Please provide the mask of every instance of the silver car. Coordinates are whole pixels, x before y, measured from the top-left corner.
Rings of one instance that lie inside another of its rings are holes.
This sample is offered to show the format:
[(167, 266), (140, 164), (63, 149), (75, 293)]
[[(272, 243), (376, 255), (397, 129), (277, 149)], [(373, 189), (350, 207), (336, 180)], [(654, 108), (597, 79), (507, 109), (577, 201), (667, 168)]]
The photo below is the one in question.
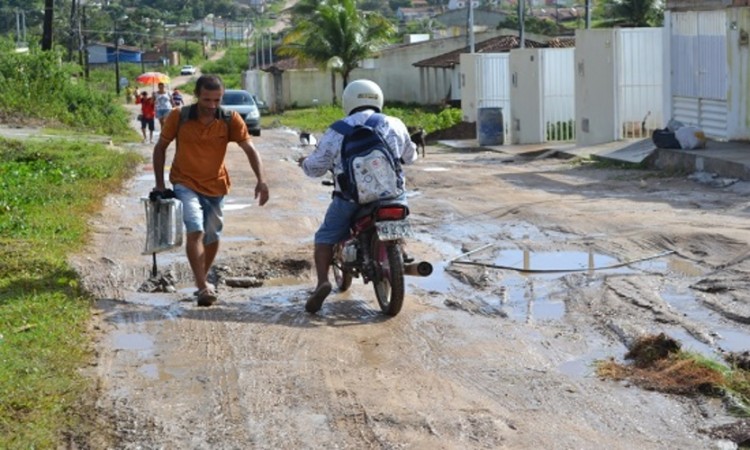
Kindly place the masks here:
[(260, 119), (261, 117), (259, 109), (252, 95), (248, 92), (244, 90), (240, 90), (226, 89), (221, 101), (221, 105), (223, 109), (238, 112), (245, 122), (250, 133), (254, 136), (260, 136)]

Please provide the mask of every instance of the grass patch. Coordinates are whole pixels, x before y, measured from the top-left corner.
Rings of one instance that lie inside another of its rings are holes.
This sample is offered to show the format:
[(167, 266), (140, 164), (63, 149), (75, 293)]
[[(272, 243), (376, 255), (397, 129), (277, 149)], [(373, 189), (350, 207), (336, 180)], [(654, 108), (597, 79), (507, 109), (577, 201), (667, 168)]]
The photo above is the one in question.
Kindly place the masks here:
[[(261, 119), (261, 127), (266, 128), (272, 128), (280, 126), (316, 133), (322, 133), (334, 122), (342, 118), (344, 113), (339, 105), (324, 105), (318, 107), (291, 109), (279, 114), (266, 114)], [(398, 104), (390, 105), (386, 104), (383, 109), (383, 113), (400, 118), (403, 122), (409, 126), (423, 127), (427, 133), (452, 127), (462, 121), (461, 109), (448, 107), (430, 107)]]
[(0, 139), (0, 362), (0, 448), (57, 448), (64, 434), (85, 426), (75, 406), (89, 387), (88, 381), (77, 371), (91, 359), (90, 339), (85, 332), (90, 313), (90, 300), (80, 290), (77, 276), (67, 263), (67, 255), (81, 249), (85, 242), (89, 214), (99, 208), (106, 194), (118, 189), (123, 179), (131, 175), (141, 157), (133, 153), (116, 152), (100, 144), (90, 144), (56, 139), (48, 142), (30, 141), (23, 142)]
[[(750, 373), (747, 369), (747, 356), (730, 354), (730, 367), (697, 354), (682, 351), (679, 342), (662, 334), (642, 337), (635, 341), (624, 357), (633, 363), (622, 364), (612, 360), (602, 361), (597, 364), (597, 374), (602, 377), (617, 380), (628, 380), (645, 389), (668, 393), (691, 396), (704, 395), (725, 398), (730, 413), (743, 417), (750, 417)], [(745, 362), (740, 363), (738, 358)]]

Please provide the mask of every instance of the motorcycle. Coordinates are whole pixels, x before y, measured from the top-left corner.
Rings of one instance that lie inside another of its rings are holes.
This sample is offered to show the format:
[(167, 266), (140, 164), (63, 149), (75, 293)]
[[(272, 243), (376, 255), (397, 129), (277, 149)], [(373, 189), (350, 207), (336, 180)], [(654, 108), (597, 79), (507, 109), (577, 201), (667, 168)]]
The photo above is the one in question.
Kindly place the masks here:
[[(372, 282), (378, 303), (383, 313), (389, 316), (396, 316), (402, 309), (405, 294), (404, 275), (419, 276), (429, 276), (433, 269), (429, 261), (415, 262), (405, 254), (403, 249), (405, 238), (412, 236), (411, 226), (408, 220), (409, 212), (408, 206), (397, 201), (382, 201), (363, 206), (355, 216), (351, 225), (351, 236), (334, 246), (332, 266), (335, 283), (341, 293), (350, 288), (353, 278), (362, 277), (364, 284)], [(332, 186), (334, 182), (324, 181), (324, 185)]]

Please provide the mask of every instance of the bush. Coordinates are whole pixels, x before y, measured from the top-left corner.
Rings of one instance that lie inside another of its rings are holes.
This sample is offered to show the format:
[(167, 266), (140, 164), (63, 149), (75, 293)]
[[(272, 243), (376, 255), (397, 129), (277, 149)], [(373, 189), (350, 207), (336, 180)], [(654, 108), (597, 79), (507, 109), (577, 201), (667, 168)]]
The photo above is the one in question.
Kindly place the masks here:
[(113, 93), (94, 90), (77, 77), (80, 73), (80, 67), (72, 64), (67, 65), (61, 64), (59, 55), (54, 52), (43, 52), (35, 48), (29, 53), (17, 53), (6, 49), (0, 49), (0, 116), (5, 116), (10, 120), (23, 121), (29, 119), (38, 119), (44, 122), (59, 123), (77, 129), (112, 135), (124, 135), (130, 132), (128, 116), (125, 110), (116, 104)]

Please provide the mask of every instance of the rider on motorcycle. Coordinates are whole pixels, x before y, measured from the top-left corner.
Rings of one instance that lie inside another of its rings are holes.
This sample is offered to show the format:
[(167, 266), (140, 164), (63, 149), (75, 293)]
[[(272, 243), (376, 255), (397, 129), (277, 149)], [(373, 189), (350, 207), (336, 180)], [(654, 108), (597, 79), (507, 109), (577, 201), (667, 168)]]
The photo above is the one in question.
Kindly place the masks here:
[[(342, 173), (341, 150), (344, 136), (329, 127), (319, 141), (315, 149), (309, 156), (300, 158), (297, 163), (309, 177), (320, 177), (332, 170), (334, 175), (334, 193), (323, 222), (314, 237), (314, 260), (316, 268), (317, 286), (306, 302), (305, 308), (310, 313), (315, 313), (320, 310), (325, 299), (331, 291), (331, 285), (328, 278), (329, 267), (332, 262), (334, 245), (349, 236), (352, 219), (360, 207), (356, 202), (343, 198), (337, 176)], [(351, 125), (362, 125), (374, 112), (381, 112), (384, 101), (382, 90), (377, 84), (369, 80), (356, 80), (347, 85), (342, 94), (343, 111), (347, 116), (344, 120)], [(377, 129), (386, 140), (396, 159), (400, 159), (403, 164), (412, 164), (417, 158), (416, 146), (411, 140), (405, 124), (397, 117), (388, 116)], [(399, 176), (404, 177), (403, 171)]]

